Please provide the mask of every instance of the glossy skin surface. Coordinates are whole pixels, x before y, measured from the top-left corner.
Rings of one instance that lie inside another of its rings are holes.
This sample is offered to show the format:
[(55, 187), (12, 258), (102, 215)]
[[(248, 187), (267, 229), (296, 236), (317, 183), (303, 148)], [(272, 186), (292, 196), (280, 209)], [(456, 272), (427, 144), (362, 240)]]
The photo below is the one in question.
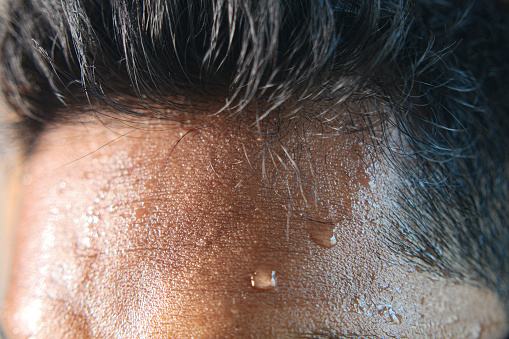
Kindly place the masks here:
[(430, 337), (494, 338), (502, 336), (506, 321), (502, 307), (494, 293), (464, 284), (460, 285), (414, 270), (411, 265), (397, 258), (383, 243), (377, 224), (385, 189), (374, 170), (380, 169), (359, 134), (330, 135), (305, 122), (296, 122), (267, 150), (265, 138), (219, 116), (208, 116), (197, 124), (172, 124), (137, 128), (89, 123), (72, 127), (60, 127), (46, 131), (27, 165), (11, 282), (4, 308), (3, 321), (7, 334), (12, 338), (39, 337), (157, 338), (174, 337), (297, 337), (312, 333), (338, 336), (357, 335), (379, 337)]

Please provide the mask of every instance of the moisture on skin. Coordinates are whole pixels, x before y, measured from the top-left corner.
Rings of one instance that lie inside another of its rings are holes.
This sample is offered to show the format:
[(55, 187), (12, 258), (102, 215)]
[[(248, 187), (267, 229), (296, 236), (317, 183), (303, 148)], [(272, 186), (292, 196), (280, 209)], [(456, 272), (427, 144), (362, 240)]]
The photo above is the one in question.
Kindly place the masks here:
[[(370, 185), (370, 168), (374, 165), (369, 150), (357, 133), (325, 136), (304, 122), (297, 123), (267, 148), (267, 139), (220, 116), (209, 116), (200, 121), (200, 129), (184, 123), (132, 128), (95, 123), (54, 128), (45, 132), (26, 168), (12, 275), (2, 317), (6, 331), (12, 338), (41, 337), (156, 338), (192, 336), (198, 338), (251, 336), (270, 337), (289, 337), (312, 333), (373, 336), (495, 338), (502, 335), (506, 321), (502, 307), (494, 293), (466, 284), (458, 284), (414, 270), (411, 265), (397, 258), (384, 244), (376, 222), (379, 206)], [(261, 281), (271, 288), (254, 288), (253, 280), (265, 275)], [(269, 273), (275, 284), (267, 283)]]

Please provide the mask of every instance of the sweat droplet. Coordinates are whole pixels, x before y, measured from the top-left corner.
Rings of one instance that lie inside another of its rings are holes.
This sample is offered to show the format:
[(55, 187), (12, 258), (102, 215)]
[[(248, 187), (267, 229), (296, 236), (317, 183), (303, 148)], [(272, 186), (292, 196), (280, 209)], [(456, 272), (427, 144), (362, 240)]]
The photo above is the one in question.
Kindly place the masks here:
[(83, 245), (88, 248), (90, 247), (90, 238), (88, 237), (84, 237), (82, 240)]
[(310, 239), (317, 244), (326, 248), (331, 248), (337, 244), (336, 231), (337, 228), (332, 225), (324, 223), (310, 222), (309, 225), (309, 229)]
[(276, 271), (262, 270), (261, 270), (254, 272), (251, 276), (251, 286), (256, 289), (263, 290), (268, 290), (272, 289), (276, 287)]

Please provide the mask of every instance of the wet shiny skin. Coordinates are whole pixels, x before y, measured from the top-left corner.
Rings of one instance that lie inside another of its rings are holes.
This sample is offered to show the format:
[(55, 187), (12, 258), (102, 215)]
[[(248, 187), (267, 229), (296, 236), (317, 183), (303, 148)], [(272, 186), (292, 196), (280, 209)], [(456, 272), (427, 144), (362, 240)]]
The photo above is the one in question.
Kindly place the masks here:
[(218, 117), (208, 117), (208, 127), (196, 130), (184, 125), (137, 129), (126, 127), (107, 128), (98, 123), (47, 131), (27, 167), (12, 277), (2, 316), (6, 331), (11, 337), (76, 337), (123, 338), (194, 337), (201, 338), (246, 336), (289, 337), (312, 333), (421, 337), (451, 335), (455, 337), (499, 337), (505, 321), (501, 306), (494, 294), (471, 286), (461, 286), (415, 271), (388, 251), (376, 230), (376, 195), (370, 188), (369, 154), (356, 136), (320, 137), (310, 128), (299, 125), (274, 147), (274, 153), (259, 157), (264, 141), (260, 137)]

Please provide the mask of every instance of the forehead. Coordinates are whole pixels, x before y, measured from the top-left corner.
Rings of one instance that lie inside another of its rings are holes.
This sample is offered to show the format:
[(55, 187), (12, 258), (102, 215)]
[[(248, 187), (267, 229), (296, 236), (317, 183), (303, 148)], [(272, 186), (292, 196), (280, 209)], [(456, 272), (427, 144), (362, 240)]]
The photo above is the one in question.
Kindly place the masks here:
[(384, 244), (377, 225), (387, 182), (373, 168), (382, 166), (371, 153), (360, 134), (322, 134), (313, 125), (297, 123), (267, 148), (267, 136), (244, 128), (228, 120), (210, 117), (201, 125), (174, 124), (141, 128), (123, 128), (92, 124), (47, 130), (28, 165), (13, 280), (7, 304), (13, 331), (43, 332), (42, 324), (49, 323), (48, 331), (60, 331), (56, 324), (64, 324), (77, 331), (107, 337), (120, 331), (132, 337), (141, 328), (155, 335), (225, 336), (251, 334), (282, 335), (312, 333), (409, 336), (446, 331), (463, 336), (489, 334), (489, 327), (499, 330), (503, 319), (501, 307), (494, 295), (470, 286), (458, 286), (439, 278), (431, 279), (395, 257)]

